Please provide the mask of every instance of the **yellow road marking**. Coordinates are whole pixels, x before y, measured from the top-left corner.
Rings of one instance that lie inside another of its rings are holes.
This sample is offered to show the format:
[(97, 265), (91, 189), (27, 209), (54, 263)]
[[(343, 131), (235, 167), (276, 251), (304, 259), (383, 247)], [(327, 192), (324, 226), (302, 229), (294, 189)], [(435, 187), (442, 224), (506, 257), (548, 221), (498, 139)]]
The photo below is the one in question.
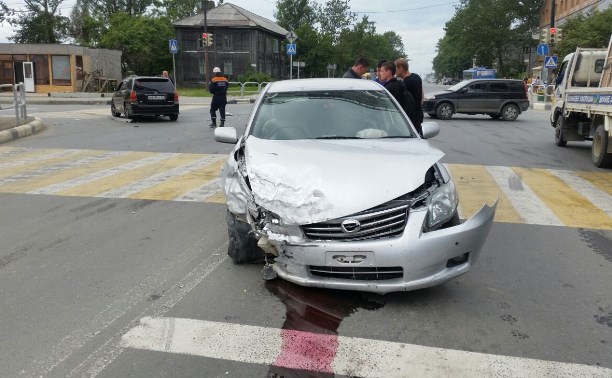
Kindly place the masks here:
[(2, 186), (2, 191), (11, 191), (17, 193), (22, 193), (46, 187), (47, 186), (66, 181), (79, 177), (87, 175), (97, 171), (121, 165), (129, 162), (138, 160), (155, 155), (155, 153), (145, 152), (131, 152), (127, 154), (97, 161), (70, 169), (55, 172), (8, 184)]
[(567, 185), (560, 179), (545, 169), (512, 168), (514, 171), (529, 187), (555, 214), (566, 226), (573, 227), (600, 229), (612, 229), (612, 218), (595, 206), (587, 199)]
[(226, 204), (226, 199), (224, 195), (224, 191), (223, 190), (219, 190), (217, 193), (212, 196), (208, 198), (207, 198), (205, 202), (210, 203)]
[(219, 161), (208, 165), (167, 181), (153, 186), (131, 195), (127, 198), (141, 199), (164, 200), (171, 200), (200, 186), (218, 177), (220, 169), (225, 162), (225, 158)]
[(167, 159), (152, 163), (115, 175), (95, 180), (85, 184), (68, 189), (55, 193), (57, 195), (78, 196), (95, 196), (105, 192), (149, 177), (189, 163), (202, 157), (202, 155), (196, 154), (183, 154), (172, 156)]
[(458, 192), (460, 206), (466, 219), (472, 216), (480, 210), (485, 203), (490, 204), (494, 203), (495, 199), (499, 196), (499, 201), (495, 216), (495, 221), (501, 222), (518, 223), (524, 223), (523, 219), (515, 209), (508, 198), (501, 190), (491, 175), (484, 166), (476, 165), (448, 164), (453, 180)]
[(600, 172), (576, 172), (576, 176), (577, 175), (586, 180), (595, 186), (599, 189), (605, 192), (610, 195), (612, 195), (612, 173)]
[[(23, 173), (36, 170), (45, 167), (49, 167), (59, 163), (77, 160), (81, 158), (94, 156), (109, 152), (108, 151), (88, 150), (82, 150), (59, 157), (52, 158), (29, 163), (12, 167), (3, 168), (0, 172), (0, 178), (4, 178)], [(65, 169), (71, 169), (70, 167)]]

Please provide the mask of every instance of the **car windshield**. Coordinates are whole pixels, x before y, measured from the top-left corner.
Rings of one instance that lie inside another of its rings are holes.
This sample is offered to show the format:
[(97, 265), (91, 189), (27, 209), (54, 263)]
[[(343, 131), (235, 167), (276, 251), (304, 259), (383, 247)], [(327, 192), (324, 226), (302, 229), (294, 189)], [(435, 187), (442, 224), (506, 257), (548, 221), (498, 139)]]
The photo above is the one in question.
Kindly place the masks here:
[(140, 90), (158, 92), (167, 92), (171, 93), (175, 90), (172, 84), (168, 79), (160, 78), (161, 79), (152, 78), (148, 78), (146, 79), (139, 79), (135, 81), (134, 86), (134, 90)]
[(307, 91), (267, 93), (260, 103), (249, 134), (262, 139), (290, 140), (303, 139), (361, 139), (384, 138), (411, 138), (415, 137), (408, 120), (384, 91), (372, 90), (335, 90), (331, 91)]
[(446, 89), (448, 91), (457, 91), (467, 85), (468, 81), (462, 81)]

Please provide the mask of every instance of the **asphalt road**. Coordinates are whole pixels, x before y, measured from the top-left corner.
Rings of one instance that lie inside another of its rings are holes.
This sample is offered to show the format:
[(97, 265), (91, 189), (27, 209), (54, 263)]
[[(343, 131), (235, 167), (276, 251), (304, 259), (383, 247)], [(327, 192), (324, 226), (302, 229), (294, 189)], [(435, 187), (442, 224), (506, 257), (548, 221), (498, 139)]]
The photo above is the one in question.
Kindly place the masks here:
[[(331, 362), (308, 376), (293, 357), (279, 354), (268, 335), (282, 329), (332, 337), (341, 346), (365, 339), (372, 343), (371, 349), (352, 349), (348, 355), (366, 367), (376, 361), (373, 377), (392, 365), (396, 376), (419, 376), (419, 371), (431, 376), (448, 376), (445, 363), (461, 368), (466, 376), (475, 376), (475, 355), (504, 367), (500, 376), (567, 376), (586, 371), (586, 376), (612, 377), (612, 228), (551, 226), (531, 223), (495, 222), (477, 265), (466, 275), (438, 287), (412, 292), (382, 295), (300, 288), (280, 280), (264, 283), (258, 265), (234, 266), (226, 256), (225, 205), (219, 201), (192, 202), (148, 199), (134, 195), (121, 198), (72, 195), (29, 194), (34, 176), (26, 171), (9, 183), (0, 169), (0, 241), (0, 376), (63, 376), (141, 377), (204, 376), (208, 377), (329, 376)], [(80, 157), (94, 150), (181, 154), (180, 158), (194, 154), (227, 154), (232, 146), (213, 142), (206, 109), (185, 106), (177, 123), (166, 119), (130, 121), (112, 118), (107, 106), (30, 106), (29, 112), (44, 119), (49, 127), (41, 133), (0, 146), (0, 153), (19, 148), (22, 154), (36, 154), (40, 149), (75, 150)], [(447, 153), (443, 160), (458, 171), (474, 166), (517, 167), (528, 172), (570, 171), (599, 177), (610, 186), (611, 171), (592, 167), (588, 143), (569, 144), (567, 148), (556, 147), (546, 111), (527, 111), (514, 122), (495, 121), (485, 116), (454, 116), (450, 121), (438, 121), (442, 132), (430, 142)], [(385, 364), (368, 351), (399, 345), (423, 358), (392, 358)], [(252, 105), (230, 105), (227, 126), (244, 127)], [(199, 336), (220, 333), (218, 344), (205, 349)], [(168, 328), (187, 334), (178, 347), (168, 339)], [(333, 366), (347, 376), (351, 371), (339, 369), (340, 351)], [(166, 334), (156, 338), (144, 337), (157, 330)], [(492, 199), (483, 187), (483, 201)], [(591, 370), (581, 365), (609, 368)], [(531, 362), (540, 370), (528, 370)]]

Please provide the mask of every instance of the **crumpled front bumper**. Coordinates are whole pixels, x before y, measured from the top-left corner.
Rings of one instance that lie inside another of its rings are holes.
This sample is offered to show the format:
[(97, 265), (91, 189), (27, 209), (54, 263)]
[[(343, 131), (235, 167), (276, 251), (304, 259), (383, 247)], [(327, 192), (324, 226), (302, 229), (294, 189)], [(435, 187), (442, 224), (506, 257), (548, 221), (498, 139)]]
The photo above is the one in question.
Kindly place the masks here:
[[(423, 225), (426, 220), (427, 210), (411, 211), (403, 234), (397, 238), (344, 242), (310, 242), (282, 245), (282, 251), (273, 266), (278, 275), (284, 279), (303, 286), (382, 293), (414, 290), (437, 285), (468, 272), (477, 259), (492, 225), (497, 203), (490, 206), (484, 205), (479, 212), (462, 224), (444, 229), (423, 233)], [(353, 268), (402, 267), (403, 277), (383, 280), (361, 280), (313, 275), (310, 270), (310, 266), (325, 267)], [(448, 264), (449, 260), (467, 255), (467, 260), (457, 265)], [(344, 261), (338, 261), (337, 255), (345, 256)]]

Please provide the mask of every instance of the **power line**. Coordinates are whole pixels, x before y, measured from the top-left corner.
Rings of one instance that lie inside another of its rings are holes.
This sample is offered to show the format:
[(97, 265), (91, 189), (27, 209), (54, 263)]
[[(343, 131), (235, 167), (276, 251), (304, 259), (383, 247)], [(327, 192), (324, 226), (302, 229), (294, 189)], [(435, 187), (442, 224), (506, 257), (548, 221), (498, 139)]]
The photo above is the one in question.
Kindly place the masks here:
[(460, 2), (456, 1), (451, 1), (453, 2), (450, 2), (439, 4), (413, 8), (397, 10), (375, 11), (356, 11), (351, 13), (362, 14), (369, 14), (390, 13), (404, 12), (418, 10), (429, 8), (437, 7), (454, 4), (458, 4)]

